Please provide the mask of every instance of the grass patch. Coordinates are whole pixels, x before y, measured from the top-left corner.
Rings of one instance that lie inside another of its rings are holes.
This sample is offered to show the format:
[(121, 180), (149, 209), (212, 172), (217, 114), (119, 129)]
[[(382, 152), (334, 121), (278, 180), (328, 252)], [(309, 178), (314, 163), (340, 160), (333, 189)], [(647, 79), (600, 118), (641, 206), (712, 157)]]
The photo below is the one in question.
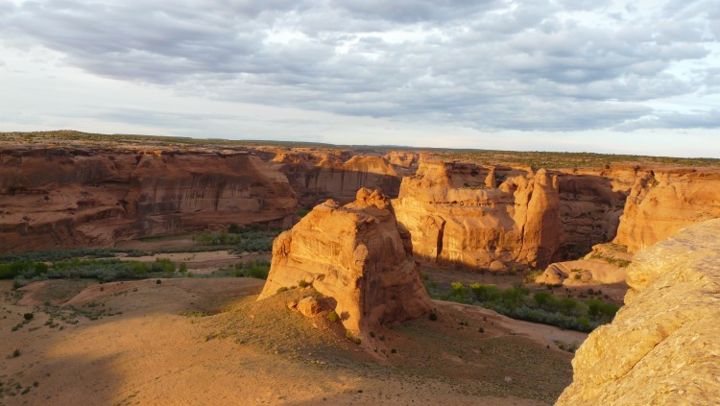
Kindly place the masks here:
[(250, 278), (267, 279), (270, 267), (270, 262), (263, 260), (256, 260), (256, 261), (244, 263), (239, 263), (219, 270), (214, 273), (215, 276), (252, 277)]
[(518, 319), (552, 325), (566, 329), (588, 332), (603, 324), (611, 322), (619, 307), (596, 299), (578, 300), (567, 297), (559, 297), (546, 292), (539, 292), (533, 293), (527, 288), (520, 286), (503, 289), (493, 285), (487, 285), (476, 283), (467, 286), (460, 282), (453, 282), (450, 286), (450, 291), (428, 286), (428, 291), (433, 298), (480, 306), (494, 310), (501, 314)]
[(68, 260), (62, 260), (49, 264), (27, 260), (20, 260), (7, 263), (0, 263), (0, 279), (14, 279), (15, 289), (34, 281), (49, 279), (95, 279), (101, 282), (108, 282), (120, 280), (130, 280), (157, 277), (171, 277), (176, 276), (176, 264), (168, 259), (159, 258), (154, 262), (124, 261), (113, 259), (81, 259), (76, 258)]

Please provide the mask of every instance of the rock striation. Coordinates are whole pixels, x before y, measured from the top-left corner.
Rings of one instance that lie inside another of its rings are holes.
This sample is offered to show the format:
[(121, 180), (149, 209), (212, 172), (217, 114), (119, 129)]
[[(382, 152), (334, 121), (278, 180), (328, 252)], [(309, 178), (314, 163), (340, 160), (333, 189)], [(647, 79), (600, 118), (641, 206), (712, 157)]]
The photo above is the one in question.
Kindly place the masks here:
[(627, 246), (629, 251), (635, 253), (664, 239), (685, 226), (715, 218), (720, 217), (720, 171), (696, 169), (665, 169), (661, 170), (643, 170), (639, 171), (627, 201), (614, 242)]
[(392, 203), (399, 222), (411, 235), (414, 255), (433, 261), (463, 264), (467, 266), (499, 270), (517, 264), (538, 267), (547, 265), (553, 258), (562, 240), (562, 226), (560, 218), (560, 201), (558, 179), (543, 169), (531, 174), (509, 168), (490, 168), (461, 163), (424, 160), (420, 164), (415, 176), (403, 178), (398, 197)]
[[(404, 160), (393, 154), (388, 158), (382, 156), (339, 150), (322, 150), (294, 148), (277, 150), (271, 162), (277, 169), (286, 175), (295, 191), (302, 206), (312, 206), (329, 198), (344, 203), (352, 201), (357, 190), (362, 187), (378, 189), (388, 196), (397, 196), (402, 175), (412, 173), (412, 155)], [(391, 163), (390, 159), (398, 165)]]
[(627, 282), (630, 288), (625, 298), (625, 304), (611, 324), (602, 326), (593, 332), (579, 349), (573, 361), (574, 375), (573, 382), (559, 398), (557, 405), (702, 405), (715, 404), (720, 397), (720, 271), (720, 218), (686, 228), (670, 238), (638, 254), (628, 271)]
[(8, 252), (78, 246), (108, 246), (119, 240), (181, 232), (209, 227), (224, 227), (231, 223), (244, 224), (256, 222), (290, 222), (297, 205), (297, 200), (285, 176), (248, 151), (179, 150), (171, 148), (104, 148), (94, 147), (10, 148), (0, 151), (0, 252)]
[(379, 325), (397, 322), (419, 317), (428, 312), (431, 307), (430, 299), (422, 284), (406, 238), (400, 231), (388, 199), (379, 192), (363, 188), (358, 191), (355, 201), (342, 206), (331, 199), (317, 206), (290, 230), (280, 234), (274, 242), (271, 269), (259, 300), (275, 295), (281, 289), (310, 283), (318, 293), (333, 299), (336, 303), (335, 310), (346, 329), (356, 335), (363, 336)]

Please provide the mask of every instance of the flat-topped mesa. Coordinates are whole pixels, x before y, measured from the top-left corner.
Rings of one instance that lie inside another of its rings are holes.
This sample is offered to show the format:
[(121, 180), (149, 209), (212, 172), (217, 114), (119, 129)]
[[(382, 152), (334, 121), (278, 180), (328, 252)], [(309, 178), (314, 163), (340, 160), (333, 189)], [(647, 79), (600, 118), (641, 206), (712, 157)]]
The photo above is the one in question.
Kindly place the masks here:
[(720, 218), (689, 227), (637, 255), (628, 270), (627, 282), (630, 288), (625, 298), (625, 306), (619, 311), (611, 324), (600, 327), (590, 334), (573, 358), (574, 380), (559, 398), (557, 405), (715, 405), (720, 397), (720, 280)]
[(259, 300), (274, 295), (280, 290), (298, 285), (303, 281), (311, 284), (321, 294), (333, 298), (336, 303), (335, 310), (346, 329), (356, 335), (363, 336), (380, 325), (408, 320), (422, 316), (431, 310), (431, 301), (422, 284), (407, 242), (400, 231), (388, 199), (379, 192), (361, 188), (357, 193), (355, 201), (343, 206), (331, 200), (317, 206), (290, 230), (279, 235), (274, 242), (271, 270)]
[(415, 176), (403, 178), (398, 199), (393, 200), (393, 206), (399, 223), (411, 233), (414, 254), (432, 261), (458, 263), (473, 267), (502, 270), (513, 264), (537, 267), (545, 266), (552, 260), (562, 240), (563, 232), (559, 211), (560, 203), (557, 177), (542, 169), (534, 173), (508, 168), (486, 168), (471, 164), (422, 160)]

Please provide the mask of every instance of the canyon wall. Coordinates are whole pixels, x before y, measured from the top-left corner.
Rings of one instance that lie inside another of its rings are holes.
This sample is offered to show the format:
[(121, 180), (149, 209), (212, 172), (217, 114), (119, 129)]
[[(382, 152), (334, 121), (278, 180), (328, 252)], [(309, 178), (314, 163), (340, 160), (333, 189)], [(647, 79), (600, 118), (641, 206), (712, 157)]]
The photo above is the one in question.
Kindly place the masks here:
[(665, 405), (688, 404), (707, 405), (716, 403), (720, 396), (720, 285), (720, 218), (686, 228), (670, 238), (638, 254), (628, 271), (627, 282), (630, 288), (625, 299), (625, 306), (620, 310), (611, 324), (600, 327), (591, 334), (577, 352), (573, 362), (574, 373), (573, 382), (559, 398), (557, 405)]
[(115, 148), (111, 149), (55, 148), (17, 148), (0, 150), (0, 252), (8, 252), (78, 246), (107, 246), (118, 240), (186, 231), (216, 226), (224, 227), (231, 223), (276, 222), (289, 225), (297, 203), (286, 177), (252, 154), (241, 151), (180, 151), (169, 149), (148, 150)]
[(334, 308), (345, 328), (354, 334), (364, 336), (375, 327), (384, 324), (402, 321), (421, 316), (430, 310), (432, 304), (422, 283), (410, 250), (408, 236), (401, 233), (391, 209), (389, 200), (380, 193), (363, 188), (358, 191), (355, 201), (344, 206), (330, 200), (317, 206), (290, 230), (282, 233), (274, 242), (271, 269), (259, 300), (275, 295), (279, 290), (298, 286), (303, 282), (310, 284), (320, 293), (333, 299), (336, 303)]
[(285, 150), (275, 150), (275, 155), (271, 161), (277, 169), (287, 176), (298, 197), (300, 204), (305, 207), (312, 206), (329, 198), (345, 203), (352, 201), (357, 190), (363, 187), (377, 189), (392, 197), (397, 196), (402, 176), (414, 172), (415, 153), (389, 154), (385, 157), (375, 154), (368, 154), (339, 150), (321, 150), (294, 148)]
[(614, 242), (627, 246), (630, 252), (637, 252), (667, 237), (681, 228), (694, 223), (720, 217), (720, 171), (705, 169), (660, 169), (652, 170), (647, 169), (639, 171), (627, 201)]

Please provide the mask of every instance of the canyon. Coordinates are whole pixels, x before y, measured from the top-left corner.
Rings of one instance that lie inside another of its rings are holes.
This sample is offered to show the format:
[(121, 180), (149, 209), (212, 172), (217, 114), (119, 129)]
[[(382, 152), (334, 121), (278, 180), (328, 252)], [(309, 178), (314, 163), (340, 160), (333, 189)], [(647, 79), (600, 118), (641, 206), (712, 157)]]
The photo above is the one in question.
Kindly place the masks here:
[[(720, 218), (720, 171), (715, 161), (660, 162), (646, 157), (576, 156), (561, 154), (479, 152), (248, 142), (56, 133), (52, 134), (8, 134), (0, 140), (0, 254), (0, 273), (16, 275), (13, 281), (0, 281), (3, 340), (17, 350), (1, 360), (0, 399), (54, 400), (56, 404), (77, 404), (96, 399), (115, 404), (134, 399), (145, 403), (253, 399), (258, 403), (314, 404), (328, 399), (339, 403), (418, 402), (470, 404), (642, 404), (711, 403), (720, 393), (716, 380), (718, 359), (717, 246)], [(71, 247), (88, 248), (76, 255)]]
[(474, 163), (472, 155), (461, 162), (440, 151), (340, 148), (331, 146), (219, 145), (125, 139), (121, 141), (68, 136), (61, 145), (47, 137), (29, 142), (20, 136), (6, 137), (0, 145), (0, 253), (87, 246), (110, 247), (125, 240), (252, 224), (287, 229), (316, 204), (330, 198), (342, 204), (351, 202), (360, 187), (377, 189), (389, 197), (400, 225), (410, 234), (414, 256), (428, 262), (495, 271), (519, 269), (545, 269), (552, 264), (578, 260), (593, 252), (595, 245), (611, 243), (626, 250), (630, 256), (687, 225), (720, 216), (720, 170), (714, 167), (685, 167), (624, 162), (582, 167), (564, 167), (558, 154), (558, 164), (544, 168), (515, 163), (503, 154), (496, 164)]

